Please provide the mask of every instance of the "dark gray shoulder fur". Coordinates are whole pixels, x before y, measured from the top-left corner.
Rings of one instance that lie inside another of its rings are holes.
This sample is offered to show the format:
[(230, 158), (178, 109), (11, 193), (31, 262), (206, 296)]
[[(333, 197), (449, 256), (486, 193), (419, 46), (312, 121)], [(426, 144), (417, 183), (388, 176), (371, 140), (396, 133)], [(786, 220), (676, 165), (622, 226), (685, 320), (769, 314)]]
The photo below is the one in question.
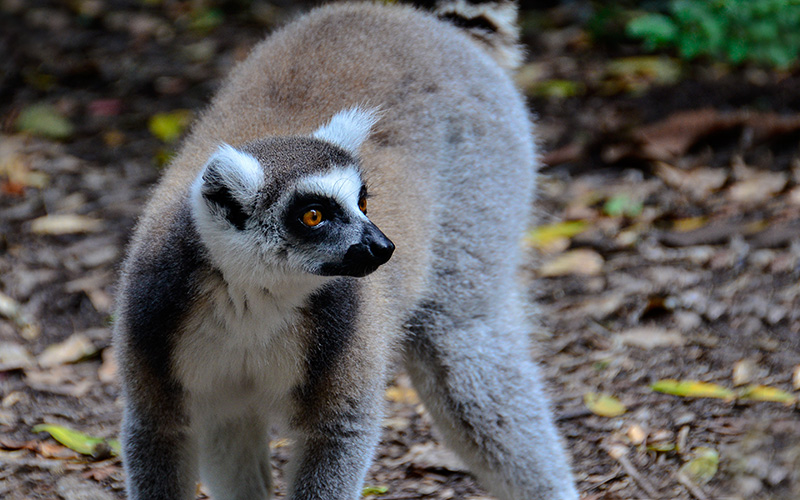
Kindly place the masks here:
[(170, 357), (175, 334), (188, 310), (196, 293), (201, 270), (208, 270), (208, 261), (196, 230), (188, 203), (183, 204), (166, 231), (166, 235), (156, 248), (145, 248), (141, 245), (128, 257), (120, 289), (119, 320), (123, 322), (119, 327), (120, 341), (125, 344), (128, 355), (136, 356), (152, 375), (159, 378), (170, 379)]
[(296, 396), (301, 406), (311, 409), (320, 406), (316, 398), (327, 392), (321, 389), (330, 383), (328, 379), (330, 374), (335, 371), (336, 364), (344, 362), (343, 353), (347, 348), (355, 328), (355, 323), (358, 312), (358, 295), (360, 284), (355, 278), (343, 277), (330, 283), (312, 295), (307, 302), (306, 314), (310, 327), (310, 332), (305, 381), (297, 390)]

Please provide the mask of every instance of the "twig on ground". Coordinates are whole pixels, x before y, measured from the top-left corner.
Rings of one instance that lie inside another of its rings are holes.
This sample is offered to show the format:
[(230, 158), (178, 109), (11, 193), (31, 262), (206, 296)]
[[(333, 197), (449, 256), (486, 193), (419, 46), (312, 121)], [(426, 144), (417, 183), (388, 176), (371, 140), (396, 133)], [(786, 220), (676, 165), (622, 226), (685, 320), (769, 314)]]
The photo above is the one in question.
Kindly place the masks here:
[(678, 482), (685, 487), (692, 496), (698, 500), (708, 500), (708, 498), (700, 487), (694, 483), (684, 474), (678, 473), (677, 478)]
[(611, 457), (617, 460), (621, 465), (625, 471), (648, 496), (653, 499), (660, 498), (660, 496), (652, 485), (637, 470), (627, 457), (628, 448), (622, 445), (605, 445), (604, 447)]

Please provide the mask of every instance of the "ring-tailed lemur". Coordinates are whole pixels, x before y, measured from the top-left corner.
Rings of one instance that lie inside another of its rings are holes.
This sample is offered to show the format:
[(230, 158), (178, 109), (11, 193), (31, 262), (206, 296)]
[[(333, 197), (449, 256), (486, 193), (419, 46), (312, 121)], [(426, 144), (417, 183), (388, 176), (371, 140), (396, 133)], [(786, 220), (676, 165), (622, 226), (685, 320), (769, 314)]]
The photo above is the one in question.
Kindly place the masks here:
[[(295, 456), (289, 472), (289, 499), (356, 500), (380, 434), (382, 395), (393, 353), (401, 353), (415, 385), (446, 438), (488, 489), (503, 500), (576, 500), (577, 493), (529, 350), (523, 287), (518, 281), (521, 237), (527, 226), (534, 187), (536, 158), (526, 104), (493, 54), (509, 67), (516, 60), (514, 44), (491, 39), (492, 18), (470, 21), (478, 40), (451, 24), (459, 11), (439, 6), (443, 20), (412, 8), (361, 3), (323, 6), (273, 34), (237, 66), (164, 175), (138, 225), (127, 256), (119, 292), (115, 337), (125, 400), (122, 436), (128, 495), (135, 500), (193, 499), (198, 474), (217, 500), (272, 498), (267, 430), (282, 423), (295, 439)], [(514, 14), (514, 5), (499, 1), (494, 7)]]

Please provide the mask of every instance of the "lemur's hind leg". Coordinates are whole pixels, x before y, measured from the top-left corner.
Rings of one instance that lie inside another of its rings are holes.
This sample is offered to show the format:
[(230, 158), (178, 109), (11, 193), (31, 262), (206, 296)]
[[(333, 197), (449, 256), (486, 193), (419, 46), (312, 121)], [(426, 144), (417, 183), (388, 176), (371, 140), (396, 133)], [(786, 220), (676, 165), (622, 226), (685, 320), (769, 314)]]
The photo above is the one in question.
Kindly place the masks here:
[(537, 368), (532, 359), (524, 322), (511, 319), (520, 316), (511, 311), (502, 311), (493, 316), (454, 319), (434, 302), (429, 302), (421, 308), (409, 325), (410, 330), (405, 351), (406, 364), (414, 384), (450, 447), (462, 457), (479, 480), (494, 494), (503, 500), (576, 500), (578, 495), (574, 488), (566, 456), (552, 420)]

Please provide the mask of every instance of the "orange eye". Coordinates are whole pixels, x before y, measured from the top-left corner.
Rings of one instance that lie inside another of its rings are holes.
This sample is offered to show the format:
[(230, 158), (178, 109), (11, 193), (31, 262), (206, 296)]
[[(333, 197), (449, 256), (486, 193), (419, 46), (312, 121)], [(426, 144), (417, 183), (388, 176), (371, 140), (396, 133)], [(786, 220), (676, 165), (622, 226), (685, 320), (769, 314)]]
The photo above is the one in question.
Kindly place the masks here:
[(358, 206), (361, 211), (366, 215), (367, 211), (367, 201), (366, 197), (363, 197), (359, 199)]
[(313, 227), (318, 225), (322, 222), (323, 218), (321, 211), (315, 209), (311, 209), (304, 213), (302, 217), (302, 222), (309, 227)]

